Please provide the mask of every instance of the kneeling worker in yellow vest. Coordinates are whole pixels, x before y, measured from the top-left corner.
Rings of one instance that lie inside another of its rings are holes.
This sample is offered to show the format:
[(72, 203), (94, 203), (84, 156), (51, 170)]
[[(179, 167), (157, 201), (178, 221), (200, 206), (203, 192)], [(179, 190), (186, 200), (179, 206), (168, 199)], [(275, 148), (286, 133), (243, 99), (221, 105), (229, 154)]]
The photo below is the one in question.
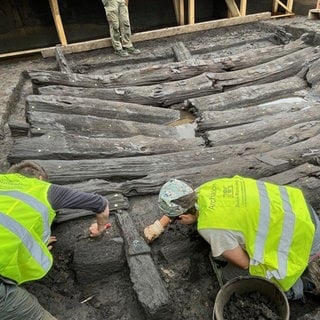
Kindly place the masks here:
[(19, 164), (12, 166), (6, 174), (0, 174), (0, 320), (14, 319), (51, 320), (56, 318), (43, 308), (36, 298), (19, 285), (25, 282), (40, 279), (45, 276), (52, 266), (53, 260), (50, 251), (52, 244), (56, 239), (52, 237), (50, 228), (55, 216), (55, 211), (62, 208), (83, 209), (91, 210), (96, 213), (97, 222), (92, 224), (89, 229), (91, 237), (97, 237), (104, 232), (109, 215), (108, 201), (100, 195), (81, 192), (47, 182), (47, 175), (42, 167), (31, 161), (25, 161)]
[(165, 226), (174, 221), (184, 224), (190, 224), (197, 223), (197, 229), (201, 236), (210, 244), (212, 256), (225, 262), (226, 266), (221, 268), (223, 277), (225, 281), (241, 275), (252, 275), (265, 277), (278, 284), (286, 294), (288, 298), (293, 300), (303, 298), (304, 291), (310, 291), (316, 294), (320, 292), (319, 279), (320, 225), (319, 219), (317, 215), (307, 202), (301, 190), (290, 186), (280, 186), (266, 182), (238, 176), (230, 178), (219, 178), (203, 184), (194, 190), (191, 186), (178, 179), (170, 179), (161, 189), (159, 195), (159, 209), (164, 215), (153, 224), (145, 228), (144, 233), (146, 239), (150, 242), (154, 240), (165, 230)]

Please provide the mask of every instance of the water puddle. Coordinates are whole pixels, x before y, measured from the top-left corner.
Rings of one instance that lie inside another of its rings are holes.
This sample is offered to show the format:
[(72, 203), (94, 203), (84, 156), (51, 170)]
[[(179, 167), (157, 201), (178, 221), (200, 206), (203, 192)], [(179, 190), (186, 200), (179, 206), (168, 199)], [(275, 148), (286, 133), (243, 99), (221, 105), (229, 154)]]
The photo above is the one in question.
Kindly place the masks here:
[(175, 127), (180, 138), (186, 139), (191, 138), (195, 138), (195, 130), (197, 127), (197, 125), (195, 121), (195, 117), (191, 114), (187, 112), (183, 111), (181, 111), (180, 119), (169, 124), (169, 126), (173, 126)]

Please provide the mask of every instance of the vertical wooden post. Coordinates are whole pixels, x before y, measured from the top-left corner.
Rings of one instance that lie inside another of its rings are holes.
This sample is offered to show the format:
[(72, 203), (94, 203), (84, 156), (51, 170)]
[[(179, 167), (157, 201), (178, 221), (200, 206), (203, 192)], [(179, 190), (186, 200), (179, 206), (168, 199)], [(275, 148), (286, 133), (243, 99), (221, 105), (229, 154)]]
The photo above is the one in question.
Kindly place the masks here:
[(188, 23), (190, 24), (194, 24), (195, 22), (195, 0), (188, 0)]
[(293, 5), (294, 0), (287, 0), (287, 9), (286, 13), (290, 13), (288, 14), (292, 13)]
[(272, 13), (277, 13), (278, 11), (278, 0), (273, 0), (273, 4)]
[(246, 16), (247, 4), (247, 0), (241, 0), (240, 5), (240, 12), (241, 16)]
[(173, 0), (174, 9), (176, 17), (177, 23), (179, 25), (184, 25), (184, 0)]
[(59, 0), (49, 0), (49, 2), (52, 14), (56, 28), (58, 35), (60, 41), (63, 46), (67, 45), (67, 42), (63, 26), (59, 10), (58, 1)]
[(185, 15), (184, 4), (184, 0), (180, 0), (179, 5), (179, 11), (180, 21), (180, 25), (184, 25), (185, 23)]

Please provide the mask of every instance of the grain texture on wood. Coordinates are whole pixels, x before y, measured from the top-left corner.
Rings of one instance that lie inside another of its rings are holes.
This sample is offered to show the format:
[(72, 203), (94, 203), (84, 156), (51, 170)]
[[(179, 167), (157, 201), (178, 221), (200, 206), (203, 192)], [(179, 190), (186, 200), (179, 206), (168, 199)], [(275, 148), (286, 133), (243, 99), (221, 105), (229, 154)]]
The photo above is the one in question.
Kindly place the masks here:
[(65, 96), (61, 97), (57, 96), (35, 95), (29, 95), (26, 100), (27, 112), (47, 112), (65, 114), (89, 115), (104, 118), (125, 120), (149, 123), (164, 124), (172, 122), (180, 119), (180, 112), (176, 110), (160, 108), (152, 106), (121, 102), (96, 99), (73, 97), (75, 96)]
[(202, 138), (190, 138), (186, 139), (151, 137), (145, 136), (136, 136), (124, 138), (90, 137), (58, 132), (55, 131), (41, 136), (25, 137), (15, 140), (7, 158), (13, 164), (28, 158), (48, 160), (52, 159), (63, 160), (117, 158), (168, 153), (196, 149), (205, 143)]
[(205, 111), (209, 111), (226, 110), (256, 105), (274, 100), (275, 96), (278, 99), (285, 98), (293, 96), (295, 92), (308, 88), (306, 81), (296, 75), (295, 77), (291, 77), (281, 80), (266, 84), (246, 86), (220, 93), (210, 95), (203, 97), (188, 99), (186, 103), (188, 110), (194, 113), (200, 114)]

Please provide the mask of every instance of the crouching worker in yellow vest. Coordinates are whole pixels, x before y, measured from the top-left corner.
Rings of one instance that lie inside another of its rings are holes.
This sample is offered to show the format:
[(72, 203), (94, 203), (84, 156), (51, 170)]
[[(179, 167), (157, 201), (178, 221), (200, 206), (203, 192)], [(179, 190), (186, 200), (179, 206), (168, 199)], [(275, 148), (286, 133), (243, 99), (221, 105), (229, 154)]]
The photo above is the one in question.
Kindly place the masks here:
[(91, 237), (96, 237), (103, 233), (109, 216), (108, 202), (105, 198), (99, 195), (81, 192), (46, 182), (47, 175), (43, 168), (32, 162), (26, 161), (19, 164), (12, 166), (6, 174), (0, 174), (0, 320), (20, 320), (24, 319), (39, 320), (56, 319), (40, 305), (36, 298), (19, 285), (25, 282), (40, 279), (45, 276), (52, 266), (53, 260), (50, 251), (52, 244), (56, 239), (51, 236), (50, 227), (55, 217), (55, 210), (64, 208), (83, 209), (91, 210), (96, 213), (97, 222), (92, 224), (89, 229)]
[(185, 224), (197, 223), (197, 229), (201, 236), (210, 244), (213, 258), (225, 261), (226, 266), (222, 268), (222, 277), (226, 281), (241, 275), (252, 275), (265, 277), (278, 284), (286, 294), (288, 298), (294, 300), (303, 298), (304, 291), (311, 291), (316, 294), (320, 293), (319, 278), (320, 226), (318, 217), (314, 211), (308, 204), (301, 190), (288, 186), (280, 186), (270, 183), (238, 176), (231, 178), (219, 178), (203, 184), (195, 190), (183, 181), (176, 179), (169, 180), (161, 189), (159, 195), (159, 208), (164, 215), (153, 224), (145, 228), (144, 233), (146, 239), (150, 242), (157, 238), (171, 221), (176, 220), (180, 223)]

